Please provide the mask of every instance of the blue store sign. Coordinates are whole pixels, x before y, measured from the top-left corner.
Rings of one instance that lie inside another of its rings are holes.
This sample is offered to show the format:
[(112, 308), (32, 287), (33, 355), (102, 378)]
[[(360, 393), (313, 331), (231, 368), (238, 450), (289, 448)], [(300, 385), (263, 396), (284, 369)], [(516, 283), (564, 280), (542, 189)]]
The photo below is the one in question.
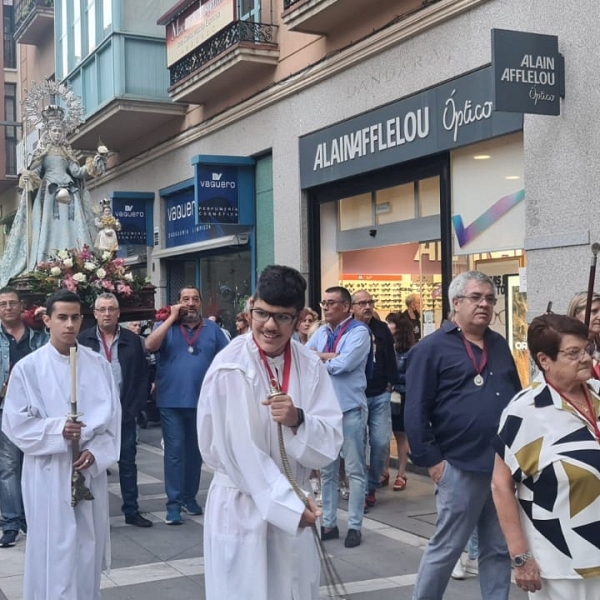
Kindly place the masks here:
[(114, 192), (110, 194), (112, 202), (112, 208), (113, 214), (119, 221), (121, 225), (121, 230), (117, 233), (119, 245), (150, 245), (148, 233), (149, 223), (152, 224), (152, 205), (154, 198), (154, 193), (146, 192)]
[(197, 212), (199, 224), (237, 224), (239, 216), (238, 197), (238, 168), (232, 166), (198, 164), (197, 169), (197, 194), (198, 208)]

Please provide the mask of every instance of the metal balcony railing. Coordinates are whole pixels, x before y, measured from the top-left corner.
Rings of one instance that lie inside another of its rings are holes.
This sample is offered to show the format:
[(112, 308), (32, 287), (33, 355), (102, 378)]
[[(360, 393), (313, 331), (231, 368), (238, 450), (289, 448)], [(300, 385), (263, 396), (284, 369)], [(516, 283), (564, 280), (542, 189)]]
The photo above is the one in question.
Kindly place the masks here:
[(247, 21), (234, 21), (172, 66), (170, 68), (170, 85), (175, 85), (189, 75), (195, 72), (211, 60), (217, 57), (231, 47), (242, 42), (249, 42), (255, 44), (277, 46), (276, 40), (277, 26)]
[(288, 9), (289, 8), (295, 4), (301, 1), (302, 0), (284, 0), (283, 5), (284, 5), (284, 9)]
[(54, 0), (16, 0), (14, 7), (15, 23), (15, 32), (23, 23), (38, 7), (47, 9), (54, 8)]

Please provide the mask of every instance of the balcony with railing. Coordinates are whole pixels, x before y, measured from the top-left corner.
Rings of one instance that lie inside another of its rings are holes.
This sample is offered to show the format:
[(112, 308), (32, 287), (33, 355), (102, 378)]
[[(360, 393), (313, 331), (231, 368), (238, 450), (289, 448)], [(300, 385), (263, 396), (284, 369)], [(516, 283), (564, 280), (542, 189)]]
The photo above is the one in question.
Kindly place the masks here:
[(182, 58), (170, 66), (170, 84), (169, 92), (174, 101), (203, 104), (216, 95), (233, 88), (238, 88), (248, 82), (257, 81), (273, 72), (279, 61), (279, 47), (277, 41), (277, 26), (243, 20), (234, 20)]
[(38, 45), (45, 40), (48, 34), (53, 29), (54, 15), (54, 0), (16, 0), (14, 5), (15, 25), (15, 39), (18, 44)]
[[(371, 0), (367, 2), (363, 0), (283, 0), (283, 6), (282, 21), (290, 30), (300, 32), (322, 35), (327, 35), (347, 23), (363, 18), (368, 20), (370, 15), (406, 4), (403, 0)], [(423, 1), (409, 3), (412, 4), (423, 4)], [(403, 8), (398, 14), (406, 12)]]

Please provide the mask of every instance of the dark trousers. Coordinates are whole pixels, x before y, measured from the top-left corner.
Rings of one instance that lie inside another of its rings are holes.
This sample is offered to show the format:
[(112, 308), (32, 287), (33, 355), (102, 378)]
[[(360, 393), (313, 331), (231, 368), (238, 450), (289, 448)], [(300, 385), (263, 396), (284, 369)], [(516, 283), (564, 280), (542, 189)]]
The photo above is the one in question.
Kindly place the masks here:
[(119, 473), (121, 493), (123, 502), (122, 507), (122, 511), (126, 517), (134, 515), (139, 511), (138, 500), (137, 472), (136, 459), (137, 446), (136, 448), (137, 437), (136, 422), (133, 420), (128, 422), (123, 422), (121, 426), (121, 444), (119, 464)]

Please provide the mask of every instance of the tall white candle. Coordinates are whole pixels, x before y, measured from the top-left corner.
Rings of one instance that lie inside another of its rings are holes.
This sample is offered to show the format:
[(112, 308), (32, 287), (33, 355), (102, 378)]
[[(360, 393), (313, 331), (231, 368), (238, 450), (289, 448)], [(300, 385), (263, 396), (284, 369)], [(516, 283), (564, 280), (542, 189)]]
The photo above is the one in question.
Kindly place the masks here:
[(76, 347), (72, 346), (70, 349), (70, 373), (71, 393), (70, 397), (71, 409), (71, 414), (75, 415), (77, 410), (76, 377)]

